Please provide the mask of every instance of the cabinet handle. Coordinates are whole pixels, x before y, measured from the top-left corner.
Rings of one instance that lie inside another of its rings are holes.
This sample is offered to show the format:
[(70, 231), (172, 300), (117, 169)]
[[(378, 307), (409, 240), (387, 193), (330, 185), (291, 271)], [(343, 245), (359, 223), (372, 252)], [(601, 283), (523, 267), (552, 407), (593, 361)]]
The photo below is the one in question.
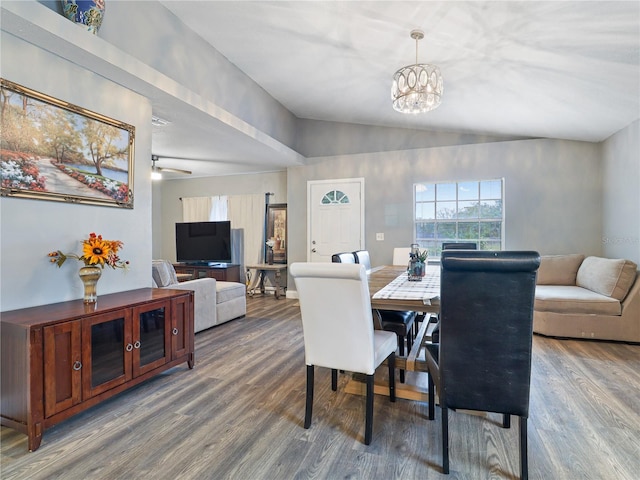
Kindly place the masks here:
[(76, 371), (80, 370), (82, 367), (82, 363), (80, 361), (76, 361), (73, 366), (73, 369)]
[(174, 336), (179, 334), (177, 333), (179, 332), (177, 328), (174, 327), (172, 331), (172, 333)]
[(128, 345), (127, 343), (126, 350), (127, 352), (131, 352), (133, 350), (133, 346), (130, 342)]
[(141, 345), (140, 341), (136, 341), (134, 344), (134, 348), (139, 349)]

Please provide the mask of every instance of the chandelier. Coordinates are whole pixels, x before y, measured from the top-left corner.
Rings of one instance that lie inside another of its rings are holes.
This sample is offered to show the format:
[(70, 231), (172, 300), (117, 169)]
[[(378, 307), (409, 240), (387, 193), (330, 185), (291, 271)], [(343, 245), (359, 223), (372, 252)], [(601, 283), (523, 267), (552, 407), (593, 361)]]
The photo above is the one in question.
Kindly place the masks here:
[(416, 63), (399, 69), (394, 75), (391, 92), (393, 107), (397, 112), (417, 114), (430, 111), (435, 109), (440, 105), (443, 92), (443, 80), (438, 66), (427, 64), (418, 64), (418, 41), (425, 37), (421, 30), (411, 30), (410, 35), (416, 42)]

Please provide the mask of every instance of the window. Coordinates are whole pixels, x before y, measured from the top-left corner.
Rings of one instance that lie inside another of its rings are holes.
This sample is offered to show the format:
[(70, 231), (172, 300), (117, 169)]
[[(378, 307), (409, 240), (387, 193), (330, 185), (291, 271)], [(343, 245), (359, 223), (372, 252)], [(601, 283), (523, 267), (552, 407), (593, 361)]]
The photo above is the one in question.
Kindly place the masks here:
[(341, 191), (337, 190), (333, 190), (326, 193), (323, 197), (321, 201), (322, 204), (346, 204), (350, 203), (348, 196)]
[(430, 256), (440, 256), (443, 242), (469, 241), (476, 242), (480, 250), (501, 250), (503, 242), (504, 209), (503, 204), (503, 179), (442, 183), (424, 183), (414, 184), (414, 220), (415, 224), (414, 239), (423, 248), (428, 248)]

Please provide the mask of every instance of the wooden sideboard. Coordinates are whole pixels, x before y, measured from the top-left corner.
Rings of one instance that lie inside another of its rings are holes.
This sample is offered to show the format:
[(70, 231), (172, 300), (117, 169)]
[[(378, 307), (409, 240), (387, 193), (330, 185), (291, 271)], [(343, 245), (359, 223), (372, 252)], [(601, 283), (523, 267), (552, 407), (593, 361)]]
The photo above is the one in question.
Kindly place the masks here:
[(240, 265), (236, 264), (224, 264), (208, 266), (209, 265), (198, 265), (179, 263), (173, 264), (176, 274), (189, 274), (194, 279), (205, 277), (214, 278), (219, 281), (240, 282)]
[(191, 369), (194, 365), (194, 291), (144, 288), (135, 290), (100, 296), (96, 304), (84, 304), (82, 300), (77, 300), (4, 312), (0, 318), (2, 394), (0, 413), (1, 424), (27, 434), (29, 451), (35, 451), (40, 445), (44, 430), (131, 387), (183, 362)]

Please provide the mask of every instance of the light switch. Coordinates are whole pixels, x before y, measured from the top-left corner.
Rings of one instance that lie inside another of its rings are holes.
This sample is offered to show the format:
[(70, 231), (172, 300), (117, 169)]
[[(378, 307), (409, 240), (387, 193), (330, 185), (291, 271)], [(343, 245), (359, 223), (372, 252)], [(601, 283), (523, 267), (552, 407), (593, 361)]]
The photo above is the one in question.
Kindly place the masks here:
[(376, 233), (376, 240), (379, 241), (384, 241), (384, 233)]

